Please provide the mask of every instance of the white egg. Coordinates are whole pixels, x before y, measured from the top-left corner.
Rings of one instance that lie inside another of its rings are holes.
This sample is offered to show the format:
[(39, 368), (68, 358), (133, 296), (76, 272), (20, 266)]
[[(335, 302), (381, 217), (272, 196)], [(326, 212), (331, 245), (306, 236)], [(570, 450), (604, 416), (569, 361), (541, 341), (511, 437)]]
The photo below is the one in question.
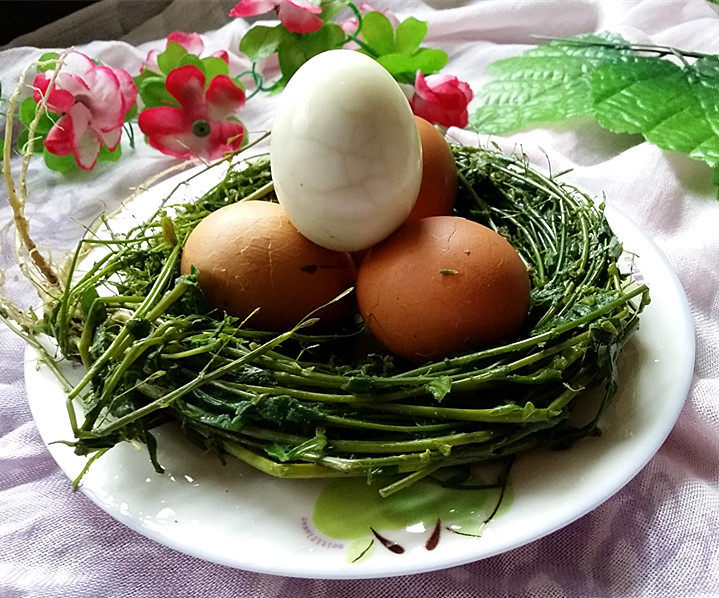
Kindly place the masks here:
[(271, 138), (271, 168), (276, 194), (292, 223), (303, 235), (320, 246), (337, 251), (356, 251), (370, 247), (385, 238), (404, 222), (415, 202), (422, 179), (421, 148), (416, 124), (406, 97), (389, 73), (374, 60), (356, 51), (332, 50), (313, 57), (298, 70), (282, 93), (275, 116)]

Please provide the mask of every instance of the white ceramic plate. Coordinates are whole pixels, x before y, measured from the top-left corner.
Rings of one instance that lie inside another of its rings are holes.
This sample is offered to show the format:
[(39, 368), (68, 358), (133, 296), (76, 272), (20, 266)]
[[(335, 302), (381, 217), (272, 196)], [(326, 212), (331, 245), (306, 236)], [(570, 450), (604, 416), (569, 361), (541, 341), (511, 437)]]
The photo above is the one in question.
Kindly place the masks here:
[[(607, 217), (626, 249), (639, 255), (638, 266), (651, 291), (652, 301), (641, 317), (641, 325), (620, 359), (620, 392), (602, 419), (603, 436), (582, 440), (566, 451), (539, 451), (520, 457), (512, 469), (510, 498), (480, 537), (459, 536), (443, 526), (439, 544), (431, 551), (424, 546), (433, 528), (434, 518), (381, 533), (404, 547), (404, 554), (393, 553), (376, 542), (361, 561), (351, 562), (363, 545), (370, 545), (371, 532), (353, 541), (327, 537), (313, 524), (313, 509), (326, 481), (279, 480), (257, 472), (232, 458), (224, 466), (170, 429), (158, 431), (159, 459), (166, 468), (165, 476), (154, 473), (145, 450), (128, 444), (119, 445), (96, 462), (84, 479), (82, 491), (110, 515), (140, 533), (176, 550), (224, 565), (266, 573), (313, 578), (362, 578), (401, 575), (455, 566), (494, 555), (538, 539), (574, 521), (608, 499), (636, 475), (660, 447), (678, 417), (688, 391), (694, 363), (694, 335), (688, 305), (682, 287), (659, 249), (616, 209), (607, 208)], [(49, 442), (72, 439), (63, 391), (47, 368), (37, 366), (37, 353), (28, 348), (25, 374), (30, 405), (41, 435), (58, 464), (72, 480), (86, 462), (66, 446)], [(159, 200), (177, 181), (170, 181), (148, 191), (123, 214), (128, 224), (151, 213)], [(354, 495), (348, 495), (345, 504), (335, 504), (337, 517), (362, 517)], [(180, 191), (184, 197), (206, 188), (218, 177), (211, 171)], [(484, 516), (494, 500), (478, 499), (477, 518)], [(68, 375), (78, 378), (77, 368)]]

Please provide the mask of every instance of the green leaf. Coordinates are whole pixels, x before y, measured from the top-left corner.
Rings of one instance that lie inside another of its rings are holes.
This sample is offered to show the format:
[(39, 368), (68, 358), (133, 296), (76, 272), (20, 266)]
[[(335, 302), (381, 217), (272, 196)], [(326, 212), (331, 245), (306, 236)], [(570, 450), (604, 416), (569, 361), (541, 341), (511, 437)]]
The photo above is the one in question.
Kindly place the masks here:
[(37, 108), (37, 104), (35, 102), (32, 97), (28, 97), (20, 104), (19, 111), (19, 117), (21, 121), (25, 126), (29, 126), (35, 116)]
[(319, 30), (306, 34), (294, 34), (286, 33), (278, 49), (278, 56), (281, 70), (283, 75), (282, 80), (286, 83), (297, 70), (308, 60), (319, 53), (340, 47), (345, 39), (345, 33), (337, 23), (326, 23)]
[(607, 35), (584, 34), (563, 40), (559, 40), (529, 50), (519, 56), (501, 60), (490, 65), (489, 73), (493, 76), (477, 96), (477, 109), (471, 116), (470, 120), (474, 128), (483, 133), (502, 134), (537, 123), (547, 122), (591, 113), (593, 108), (590, 77), (593, 67), (599, 64), (617, 61), (631, 53), (628, 47), (583, 46), (572, 42), (613, 42), (625, 45), (623, 38)]
[(122, 155), (121, 144), (119, 144), (114, 151), (109, 150), (103, 143), (98, 157), (98, 161), (112, 162), (116, 162), (120, 159)]
[(298, 43), (294, 43), (290, 38), (282, 42), (278, 48), (278, 58), (280, 67), (282, 74), (282, 80), (286, 83), (302, 65), (308, 58), (303, 50)]
[(322, 3), (322, 11), (319, 16), (323, 21), (327, 21), (331, 19), (341, 10), (350, 4), (349, 0), (327, 0)]
[(201, 59), (202, 66), (207, 80), (207, 84), (218, 75), (229, 76), (229, 69), (227, 63), (217, 57), (211, 56)]
[(74, 158), (72, 155), (64, 156), (58, 156), (51, 153), (46, 149), (43, 149), (43, 155), (44, 161), (48, 168), (55, 171), (65, 173), (75, 170), (79, 168), (76, 163)]
[[(629, 57), (620, 62), (596, 66), (591, 75), (591, 86), (594, 108), (594, 114), (600, 124), (616, 132), (629, 133), (640, 133), (651, 129), (679, 110), (685, 97), (689, 92), (687, 80), (681, 68), (669, 61), (646, 57)], [(635, 105), (638, 98), (646, 98), (650, 102), (640, 107)]]
[(363, 16), (363, 25), (361, 31), (362, 37), (367, 44), (380, 55), (388, 54), (395, 52), (394, 30), (392, 25), (386, 16), (378, 12), (370, 12)]
[[(24, 129), (19, 135), (17, 141), (17, 147), (20, 152), (24, 152), (25, 146), (27, 145), (29, 138), (29, 133), (28, 129)], [(33, 153), (39, 153), (43, 151), (43, 143), (44, 137), (39, 135), (36, 133), (34, 140), (34, 144)]]
[(167, 74), (179, 65), (182, 58), (188, 54), (187, 50), (181, 45), (175, 42), (169, 41), (164, 52), (160, 53), (157, 57), (158, 66), (163, 73)]
[(241, 39), (239, 47), (240, 51), (246, 55), (254, 62), (256, 62), (266, 58), (277, 51), (286, 30), (282, 25), (271, 27), (256, 25), (249, 30)]
[(140, 73), (133, 78), (135, 85), (139, 88), (140, 86), (146, 79), (154, 77), (158, 77), (165, 78), (162, 74), (148, 68), (144, 68)]
[(403, 53), (411, 53), (418, 49), (426, 35), (428, 30), (428, 26), (426, 22), (410, 17), (398, 25), (395, 34), (395, 46), (397, 51)]
[(451, 391), (452, 385), (452, 379), (448, 376), (441, 376), (426, 385), (428, 391), (431, 393), (438, 403)]
[(160, 75), (154, 75), (146, 78), (142, 81), (138, 87), (138, 92), (143, 102), (145, 108), (168, 105), (176, 107), (177, 103), (174, 99), (167, 91), (165, 87), (165, 78)]
[(124, 120), (125, 122), (129, 122), (136, 118), (138, 114), (139, 110), (138, 104), (136, 102), (127, 112)]
[(598, 66), (592, 74), (592, 90), (595, 104), (594, 114), (600, 124), (614, 132), (641, 133), (649, 141), (666, 150), (678, 151), (713, 165), (719, 162), (719, 57), (702, 58), (692, 65), (679, 66), (669, 61), (643, 57), (632, 57), (617, 63)]
[[(44, 62), (55, 61), (60, 55), (56, 52), (47, 52), (40, 56), (37, 63)], [(37, 69), (39, 72), (44, 72), (55, 69), (55, 64), (39, 65)]]
[(206, 79), (205, 84), (208, 85), (209, 83), (209, 79), (205, 72), (205, 67), (203, 63), (199, 57), (192, 54), (187, 53), (181, 57), (178, 64), (176, 68), (178, 67), (190, 65), (194, 66), (202, 72)]
[(717, 199), (719, 199), (719, 165), (718, 165), (716, 166), (715, 166), (712, 172), (711, 183), (718, 187), (717, 192)]
[(447, 62), (448, 58), (447, 54), (441, 50), (437, 49), (433, 49), (423, 48), (411, 55), (399, 53), (393, 53), (384, 55), (377, 58), (377, 61), (396, 78), (409, 79), (409, 82), (414, 82), (416, 73), (419, 69), (425, 75), (434, 74), (443, 68)]

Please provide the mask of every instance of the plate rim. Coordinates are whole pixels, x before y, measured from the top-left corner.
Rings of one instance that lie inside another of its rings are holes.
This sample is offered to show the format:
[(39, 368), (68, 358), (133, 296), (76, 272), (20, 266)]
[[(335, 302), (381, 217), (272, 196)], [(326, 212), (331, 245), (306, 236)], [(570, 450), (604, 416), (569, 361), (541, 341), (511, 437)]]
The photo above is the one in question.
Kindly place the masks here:
[[(670, 415), (666, 417), (660, 432), (640, 460), (634, 461), (635, 466), (626, 470), (600, 493), (590, 493), (570, 515), (559, 523), (550, 520), (533, 527), (530, 533), (517, 535), (514, 540), (487, 552), (470, 548), (461, 556), (451, 553), (443, 557), (438, 552), (436, 561), (429, 564), (423, 561), (406, 561), (397, 564), (391, 572), (385, 563), (374, 570), (357, 569), (310, 571), (304, 566), (295, 566), (290, 562), (283, 563), (280, 570), (270, 565), (242, 562), (190, 543), (178, 541), (156, 529), (143, 525), (141, 521), (112, 509), (89, 489), (81, 486), (80, 491), (104, 512), (133, 531), (176, 551), (209, 562), (238, 569), (271, 575), (310, 579), (371, 579), (425, 573), (462, 565), (492, 557), (526, 545), (564, 528), (598, 507), (625, 487), (648, 463), (657, 453), (674, 427), (685, 404), (693, 377), (696, 349), (696, 340), (694, 324), (688, 299), (680, 280), (665, 255), (652, 238), (618, 208), (608, 204), (605, 209), (609, 220), (616, 219), (622, 221), (622, 228), (631, 229), (633, 236), (652, 249), (662, 266), (681, 309), (682, 338), (677, 339), (687, 347), (684, 362), (679, 370), (683, 377), (677, 387), (677, 395), (683, 396), (681, 400), (676, 400)], [(29, 377), (36, 375), (37, 354), (34, 348), (27, 344), (24, 355), (24, 377), (27, 390)], [(60, 462), (55, 451), (51, 450), (45, 437), (38, 427), (41, 438), (58, 466), (67, 477), (71, 475)], [(28, 401), (34, 421), (37, 403), (31, 400), (28, 393)]]

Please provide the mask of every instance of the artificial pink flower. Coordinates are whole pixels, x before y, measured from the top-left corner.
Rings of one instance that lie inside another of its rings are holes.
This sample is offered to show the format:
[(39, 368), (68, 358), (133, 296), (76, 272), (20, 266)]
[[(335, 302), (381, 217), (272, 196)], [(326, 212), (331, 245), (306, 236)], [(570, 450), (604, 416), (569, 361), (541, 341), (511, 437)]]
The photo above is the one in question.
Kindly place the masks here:
[(314, 4), (308, 0), (240, 0), (234, 8), (230, 11), (229, 16), (234, 17), (249, 17), (272, 11), (276, 12), (282, 24), (290, 32), (303, 34), (315, 31), (322, 27), (323, 22), (317, 15), (321, 13), (321, 7)]
[(138, 116), (138, 124), (142, 132), (148, 136), (148, 143), (163, 153), (181, 158), (200, 157), (208, 159), (217, 159), (225, 153), (240, 148), (244, 134), (244, 128), (241, 123), (231, 119), (245, 103), (245, 92), (225, 75), (216, 75), (205, 90), (205, 75), (196, 66), (188, 65), (174, 69), (167, 75), (165, 86), (169, 94), (176, 99), (180, 107), (159, 106), (143, 110)]
[(45, 147), (50, 153), (60, 156), (73, 155), (80, 168), (90, 171), (95, 165), (103, 143), (112, 152), (118, 147), (126, 113), (136, 102), (137, 90), (132, 78), (125, 70), (96, 64), (87, 56), (78, 52), (71, 52), (67, 56), (52, 88), (48, 91), (54, 72), (48, 71), (36, 74), (33, 84), (33, 99), (38, 103), (46, 95), (48, 109), (61, 115), (49, 132), (44, 142)]
[[(369, 2), (361, 2), (356, 5), (363, 16), (369, 12), (380, 12), (386, 17), (395, 28), (399, 25), (399, 20), (395, 14), (389, 9), (381, 10), (375, 9)], [(358, 26), (358, 21), (357, 17), (351, 17), (341, 22), (340, 25), (346, 34), (350, 34), (355, 32)]]
[(430, 122), (448, 127), (452, 126), (465, 127), (468, 123), (468, 114), (467, 107), (474, 95), (468, 84), (451, 75), (432, 75), (426, 78), (418, 70), (415, 81), (415, 90), (413, 96), (409, 99), (414, 114)]
[[(204, 44), (200, 35), (196, 33), (186, 33), (178, 31), (174, 31), (168, 35), (165, 49), (170, 41), (178, 44), (186, 49), (188, 53), (193, 54), (199, 57), (204, 52)], [(160, 71), (157, 61), (157, 57), (161, 51), (155, 50), (150, 50), (140, 70), (147, 68), (154, 71)], [(229, 56), (227, 52), (223, 50), (219, 50), (210, 56), (221, 58), (225, 63), (229, 63)]]

